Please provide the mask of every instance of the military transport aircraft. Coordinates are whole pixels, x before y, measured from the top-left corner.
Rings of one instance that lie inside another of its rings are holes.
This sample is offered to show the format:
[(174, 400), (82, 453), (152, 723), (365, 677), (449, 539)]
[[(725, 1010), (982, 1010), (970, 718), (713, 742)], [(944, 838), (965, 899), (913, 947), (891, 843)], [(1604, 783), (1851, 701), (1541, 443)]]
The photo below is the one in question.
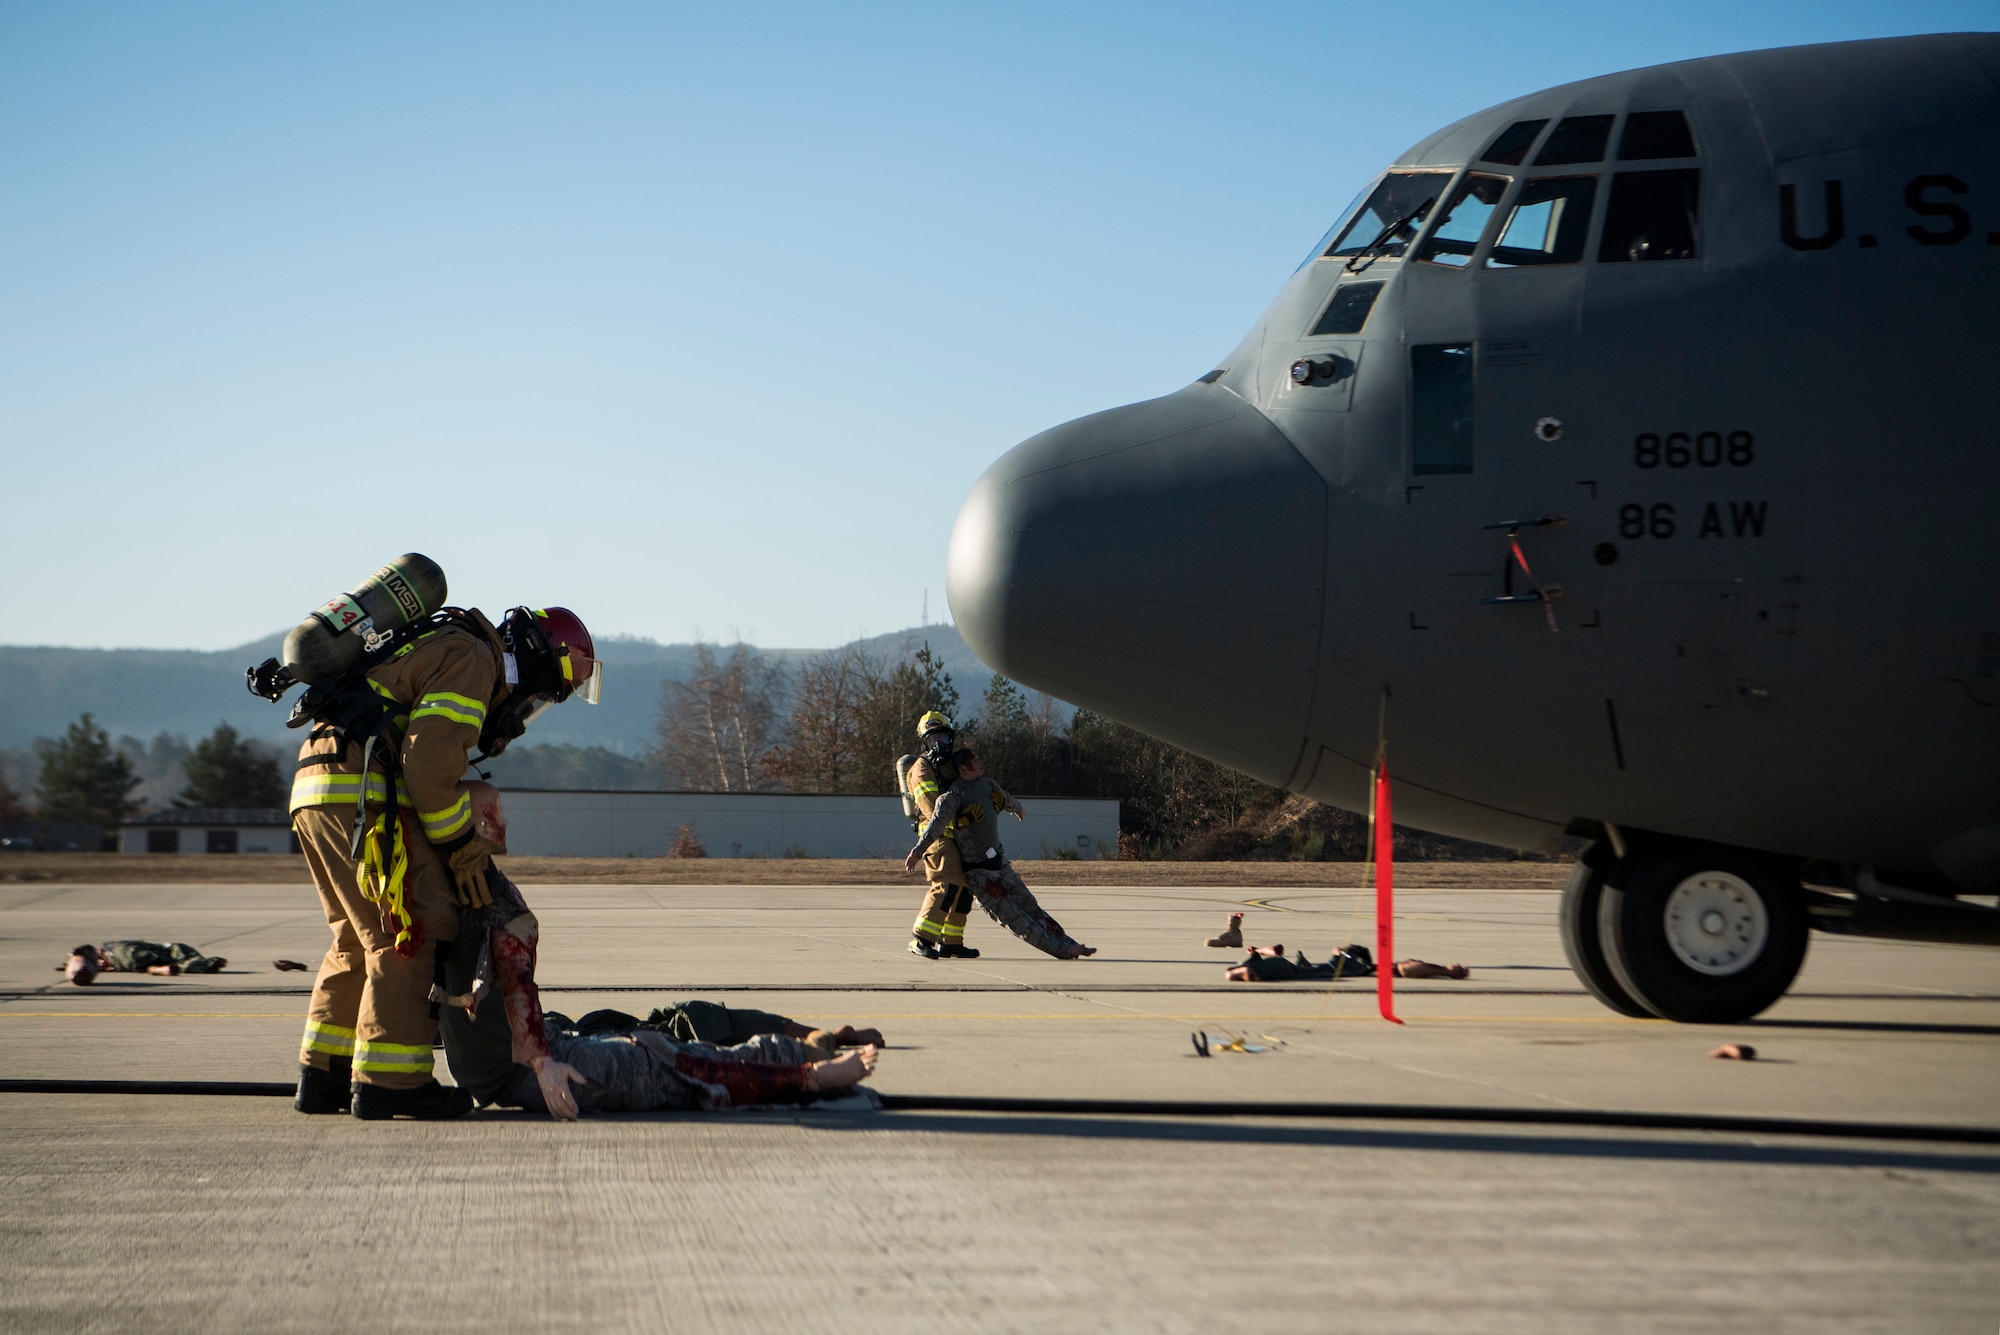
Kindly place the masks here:
[(1719, 1023), (1750, 1017), (1781, 997), (1802, 964), (1809, 930), (2000, 944), (2000, 910), (1965, 898), (2000, 892), (2000, 108), (2000, 35), (1968, 34), (1820, 45), (1681, 62), (1564, 85), (1473, 115), (1420, 141), (1360, 194), (1231, 354), (1180, 392), (1058, 425), (1009, 451), (978, 482), (958, 517), (949, 548), (949, 599), (964, 639), (999, 671), (1280, 786), (1359, 811), (1379, 736), (1385, 736), (1402, 822), (1520, 848), (1552, 848), (1566, 832), (1593, 840), (1562, 898), (1563, 934), (1574, 969), (1599, 1000), (1630, 1014)]

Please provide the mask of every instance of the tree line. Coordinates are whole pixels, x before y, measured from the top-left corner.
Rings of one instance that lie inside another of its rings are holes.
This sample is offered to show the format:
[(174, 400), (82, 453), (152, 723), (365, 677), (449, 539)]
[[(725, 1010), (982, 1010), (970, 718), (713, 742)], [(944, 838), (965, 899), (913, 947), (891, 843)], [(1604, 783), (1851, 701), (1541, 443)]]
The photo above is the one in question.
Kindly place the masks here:
[[(913, 723), (925, 710), (938, 709), (956, 721), (961, 742), (982, 752), (991, 773), (1016, 794), (1114, 799), (1120, 803), (1121, 856), (1155, 858), (1183, 856), (1359, 858), (1365, 839), (1354, 817), (1292, 795), (1085, 709), (1070, 710), (997, 674), (975, 709), (963, 709), (959, 692), (927, 642), (901, 662), (873, 656), (855, 644), (829, 651), (788, 670), (747, 644), (697, 647), (688, 680), (664, 683), (653, 755), (669, 788), (729, 792), (782, 791), (851, 794), (894, 794), (896, 758), (917, 748)], [(1260, 823), (1274, 828), (1230, 839), (1218, 836)]]
[[(1120, 803), (1120, 856), (1128, 858), (1360, 860), (1366, 856), (1366, 819), (1275, 788), (1082, 708), (1073, 710), (996, 674), (974, 709), (968, 707), (928, 642), (898, 661), (849, 644), (788, 668), (746, 644), (697, 646), (687, 680), (664, 682), (652, 752), (644, 758), (568, 746), (515, 747), (492, 765), (502, 785), (525, 787), (648, 786), (697, 791), (893, 794), (896, 758), (917, 748), (914, 722), (925, 710), (941, 710), (957, 722), (961, 743), (981, 751), (993, 776), (1019, 795), (1111, 799)], [(245, 738), (225, 723), (195, 745), (165, 733), (148, 743), (110, 735), (86, 712), (58, 738), (35, 741), (31, 802), (0, 773), (0, 821), (73, 821), (110, 827), (167, 797), (179, 808), (284, 808), (290, 773), (271, 743)], [(1398, 827), (1397, 855), (1416, 859), (1506, 855), (1499, 850)]]
[(178, 769), (184, 779), (171, 805), (180, 808), (283, 808), (287, 801), (287, 776), (269, 747), (245, 738), (226, 723), (191, 747), (181, 738), (162, 733), (150, 746), (128, 737), (116, 744), (88, 711), (70, 724), (60, 738), (35, 740), (32, 800), (0, 776), (0, 822), (28, 821), (75, 822), (111, 827), (146, 808), (138, 793), (149, 777)]

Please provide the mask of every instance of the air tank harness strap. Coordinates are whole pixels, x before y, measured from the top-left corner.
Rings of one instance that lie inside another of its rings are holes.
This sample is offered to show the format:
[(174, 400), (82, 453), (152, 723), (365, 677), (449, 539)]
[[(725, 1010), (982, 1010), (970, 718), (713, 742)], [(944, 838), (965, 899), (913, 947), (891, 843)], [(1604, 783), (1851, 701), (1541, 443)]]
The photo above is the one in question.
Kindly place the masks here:
[(423, 943), (423, 928), (411, 918), (406, 908), (405, 893), (409, 863), (409, 840), (408, 817), (393, 800), (378, 813), (371, 813), (364, 835), (362, 855), (357, 870), (359, 886), (364, 896), (381, 909), (384, 929), (395, 933), (395, 950), (405, 957), (413, 956)]

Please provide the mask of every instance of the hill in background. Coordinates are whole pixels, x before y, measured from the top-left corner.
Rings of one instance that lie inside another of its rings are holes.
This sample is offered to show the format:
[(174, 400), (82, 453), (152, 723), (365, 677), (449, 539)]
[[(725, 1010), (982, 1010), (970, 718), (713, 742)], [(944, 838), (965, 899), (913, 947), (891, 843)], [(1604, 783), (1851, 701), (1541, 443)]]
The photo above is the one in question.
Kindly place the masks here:
[[(298, 740), (283, 724), (296, 691), (276, 706), (247, 693), (243, 670), (276, 653), (284, 636), (276, 634), (235, 649), (217, 652), (0, 646), (0, 748), (24, 750), (38, 737), (53, 737), (80, 714), (90, 712), (111, 735), (150, 739), (162, 733), (197, 739), (225, 721), (245, 736), (288, 745)], [(651, 750), (663, 682), (686, 680), (694, 645), (616, 637), (599, 645), (605, 666), (604, 700), (596, 708), (573, 704), (552, 711), (539, 720), (524, 742), (540, 747), (602, 748), (636, 759)], [(977, 701), (993, 676), (948, 624), (936, 624), (870, 637), (859, 642), (872, 655), (901, 660), (927, 640), (954, 679), (963, 699)], [(768, 649), (766, 655), (791, 665), (822, 651), (809, 649)]]

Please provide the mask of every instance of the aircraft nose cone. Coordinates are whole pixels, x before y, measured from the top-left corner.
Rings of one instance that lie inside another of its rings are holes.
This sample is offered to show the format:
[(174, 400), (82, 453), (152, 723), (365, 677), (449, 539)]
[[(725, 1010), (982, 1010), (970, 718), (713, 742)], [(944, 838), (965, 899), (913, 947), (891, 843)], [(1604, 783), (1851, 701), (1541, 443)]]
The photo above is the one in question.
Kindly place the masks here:
[(998, 460), (977, 483), (958, 516), (948, 549), (947, 596), (960, 633), (985, 662), (1012, 678), (1273, 783), (1286, 783), (1297, 766), (1309, 711), (1321, 616), (1326, 514), (1325, 484), (1267, 418), (1226, 390), (1198, 384), (1176, 394), (1078, 419), (1029, 439)]

